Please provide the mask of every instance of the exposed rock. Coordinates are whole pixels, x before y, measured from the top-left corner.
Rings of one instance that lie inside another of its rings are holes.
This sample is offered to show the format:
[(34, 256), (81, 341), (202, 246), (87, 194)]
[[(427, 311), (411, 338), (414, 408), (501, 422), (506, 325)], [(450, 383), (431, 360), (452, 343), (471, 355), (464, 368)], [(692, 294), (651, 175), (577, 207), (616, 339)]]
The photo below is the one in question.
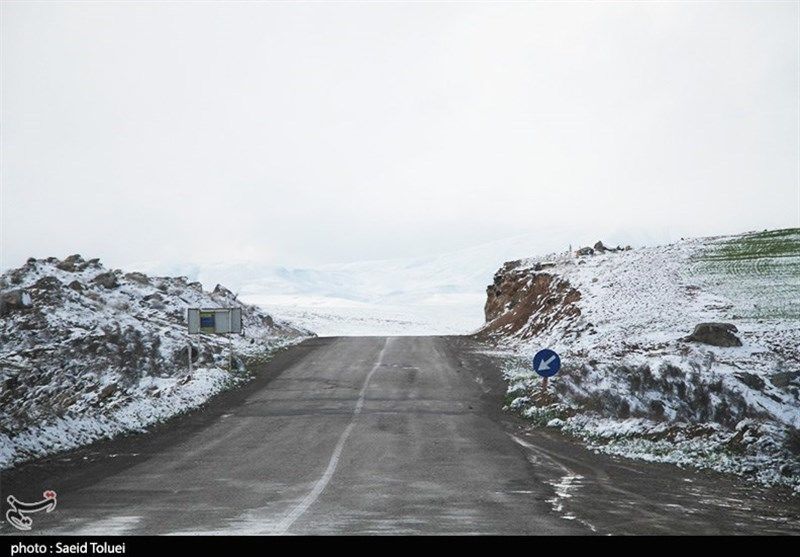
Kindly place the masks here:
[(68, 284), (68, 288), (78, 292), (82, 292), (85, 288), (84, 285), (77, 280), (74, 280)]
[[(618, 245), (617, 247), (609, 247), (604, 245), (602, 241), (598, 241), (593, 248), (596, 253), (615, 252), (625, 251), (625, 249)], [(630, 246), (627, 247), (630, 249)]]
[[(308, 334), (281, 322), (276, 324), (261, 308), (241, 304), (243, 317), (248, 326), (247, 336), (194, 335), (192, 357), (203, 380), (193, 390), (162, 403), (167, 394), (184, 390), (174, 382), (187, 370), (186, 304), (208, 307), (221, 306), (223, 298), (214, 298), (207, 292), (199, 293), (182, 281), (166, 277), (149, 277), (150, 285), (134, 282), (142, 277), (104, 268), (97, 261), (80, 272), (68, 271), (84, 265), (78, 256), (64, 259), (36, 260), (0, 274), (0, 312), (9, 314), (0, 318), (0, 349), (3, 353), (0, 394), (0, 468), (58, 450), (77, 446), (92, 440), (143, 427), (159, 417), (177, 413), (229, 385), (223, 385), (215, 373), (207, 376), (204, 368), (226, 366), (230, 342), (239, 357), (262, 357), (291, 339)], [(57, 423), (60, 443), (27, 443), (18, 434), (25, 431), (39, 431)], [(123, 420), (114, 420), (114, 412), (139, 398), (143, 409), (158, 408), (156, 413), (136, 409)], [(155, 284), (168, 285), (169, 293), (157, 292)], [(98, 427), (86, 428), (81, 424), (85, 417)]]
[(18, 289), (0, 293), (0, 316), (4, 316), (9, 314), (14, 311), (24, 310), (32, 307), (32, 300), (30, 295), (26, 290)]
[(583, 247), (576, 250), (575, 255), (578, 256), (585, 256), (594, 255), (595, 252), (593, 248), (589, 247)]
[(45, 276), (36, 281), (33, 286), (34, 289), (43, 290), (54, 290), (59, 289), (64, 285), (60, 280), (53, 276)]
[(154, 309), (161, 310), (165, 308), (164, 299), (162, 295), (158, 293), (154, 293), (148, 295), (143, 298), (143, 301), (148, 303), (147, 304)]
[(779, 470), (780, 474), (785, 477), (791, 477), (800, 476), (800, 463), (794, 463), (793, 462), (782, 464)]
[(518, 335), (525, 339), (538, 333), (563, 319), (577, 316), (581, 313), (576, 304), (580, 297), (580, 292), (571, 287), (568, 282), (554, 274), (537, 272), (527, 268), (509, 269), (504, 267), (495, 274), (493, 283), (487, 287), (487, 300), (484, 308), (487, 325), (482, 329), (481, 334), (489, 336), (501, 331), (503, 335)]
[(682, 340), (692, 342), (698, 342), (715, 346), (724, 347), (731, 347), (742, 346), (741, 341), (734, 333), (739, 331), (733, 324), (725, 323), (702, 323), (697, 325), (691, 335), (687, 336)]
[(26, 272), (26, 267), (22, 267), (17, 269), (9, 271), (6, 275), (9, 283), (16, 285), (21, 283), (24, 276)]
[(759, 390), (763, 390), (765, 386), (765, 381), (760, 377), (752, 373), (748, 372), (739, 372), (734, 375), (743, 383), (752, 389)]
[(150, 284), (149, 278), (146, 274), (139, 272), (129, 272), (124, 275), (125, 278), (130, 281), (146, 285)]
[(102, 286), (108, 289), (112, 289), (118, 287), (118, 282), (116, 274), (112, 271), (108, 271), (100, 274), (95, 277), (92, 281), (94, 283)]
[(236, 298), (235, 294), (227, 288), (219, 284), (217, 284), (212, 293), (214, 295), (219, 295), (233, 299)]
[(116, 383), (110, 383), (101, 390), (97, 396), (97, 401), (100, 402), (106, 399), (112, 395), (116, 392), (118, 387)]
[(775, 387), (780, 388), (785, 388), (789, 386), (792, 382), (800, 378), (800, 372), (779, 372), (773, 374), (769, 376), (770, 381)]
[(202, 292), (202, 284), (199, 282), (194, 281), (196, 282), (192, 282), (188, 283), (187, 287), (191, 288), (199, 292)]
[(84, 269), (86, 265), (84, 260), (80, 254), (74, 254), (69, 256), (55, 266), (59, 269), (70, 272), (80, 271)]

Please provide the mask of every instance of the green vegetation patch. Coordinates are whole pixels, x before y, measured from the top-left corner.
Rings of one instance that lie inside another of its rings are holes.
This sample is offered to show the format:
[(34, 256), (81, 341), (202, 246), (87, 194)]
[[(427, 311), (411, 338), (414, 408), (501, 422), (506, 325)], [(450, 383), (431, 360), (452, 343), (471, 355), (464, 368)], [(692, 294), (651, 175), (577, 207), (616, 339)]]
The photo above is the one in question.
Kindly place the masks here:
[(697, 259), (703, 261), (728, 261), (791, 257), (800, 257), (800, 228), (790, 228), (749, 234), (727, 240), (713, 247)]
[(800, 227), (747, 234), (710, 243), (692, 261), (692, 273), (713, 281), (719, 292), (730, 298), (736, 307), (735, 314), (745, 317), (764, 319), (775, 319), (800, 318)]

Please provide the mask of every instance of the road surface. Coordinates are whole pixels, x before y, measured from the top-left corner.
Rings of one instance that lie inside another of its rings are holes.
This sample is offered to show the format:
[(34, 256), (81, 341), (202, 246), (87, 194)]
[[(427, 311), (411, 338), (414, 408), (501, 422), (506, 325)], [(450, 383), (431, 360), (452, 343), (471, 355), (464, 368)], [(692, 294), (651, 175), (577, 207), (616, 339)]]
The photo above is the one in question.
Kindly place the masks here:
[[(34, 515), (34, 534), (456, 534), (797, 533), (800, 529), (800, 507), (786, 491), (758, 488), (725, 476), (597, 455), (557, 433), (534, 430), (501, 411), (504, 390), (495, 361), (470, 339), (437, 337), (352, 337), (312, 339), (284, 352), (260, 369), (257, 378), (243, 388), (220, 395), (204, 408), (166, 423), (152, 432), (94, 444), (86, 449), (33, 463), (6, 473), (0, 479), (3, 499), (10, 494), (35, 501), (45, 488), (58, 491), (58, 509), (52, 513)], [(8, 524), (1, 525), (3, 534), (16, 533)]]

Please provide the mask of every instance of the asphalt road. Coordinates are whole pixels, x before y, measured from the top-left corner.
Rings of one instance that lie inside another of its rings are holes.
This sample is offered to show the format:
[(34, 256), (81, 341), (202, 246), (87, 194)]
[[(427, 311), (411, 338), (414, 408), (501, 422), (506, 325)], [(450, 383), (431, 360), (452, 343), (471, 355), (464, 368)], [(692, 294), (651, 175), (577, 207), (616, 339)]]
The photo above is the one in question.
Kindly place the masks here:
[[(72, 453), (35, 462), (0, 475), (2, 494), (35, 501), (45, 488), (58, 491), (58, 508), (52, 513), (34, 515), (34, 534), (461, 534), (800, 533), (800, 504), (784, 490), (759, 488), (735, 478), (594, 454), (560, 434), (531, 429), (502, 411), (503, 387), (494, 359), (480, 352), (480, 346), (464, 338), (422, 337), (355, 337), (312, 339), (279, 355), (259, 370), (258, 377), (243, 388), (220, 395), (204, 408), (168, 422), (151, 432), (99, 443)], [(7, 524), (1, 524), (2, 534), (17, 533)]]

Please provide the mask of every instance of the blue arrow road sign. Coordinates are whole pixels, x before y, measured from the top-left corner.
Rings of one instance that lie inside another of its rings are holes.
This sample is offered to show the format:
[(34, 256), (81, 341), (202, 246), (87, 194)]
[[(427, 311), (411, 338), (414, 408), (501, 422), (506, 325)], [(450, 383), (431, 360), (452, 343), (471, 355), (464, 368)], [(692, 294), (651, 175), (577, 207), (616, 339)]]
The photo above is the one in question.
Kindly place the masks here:
[(561, 365), (560, 358), (557, 353), (549, 349), (542, 349), (533, 357), (533, 368), (536, 373), (545, 378), (553, 376), (559, 371)]

